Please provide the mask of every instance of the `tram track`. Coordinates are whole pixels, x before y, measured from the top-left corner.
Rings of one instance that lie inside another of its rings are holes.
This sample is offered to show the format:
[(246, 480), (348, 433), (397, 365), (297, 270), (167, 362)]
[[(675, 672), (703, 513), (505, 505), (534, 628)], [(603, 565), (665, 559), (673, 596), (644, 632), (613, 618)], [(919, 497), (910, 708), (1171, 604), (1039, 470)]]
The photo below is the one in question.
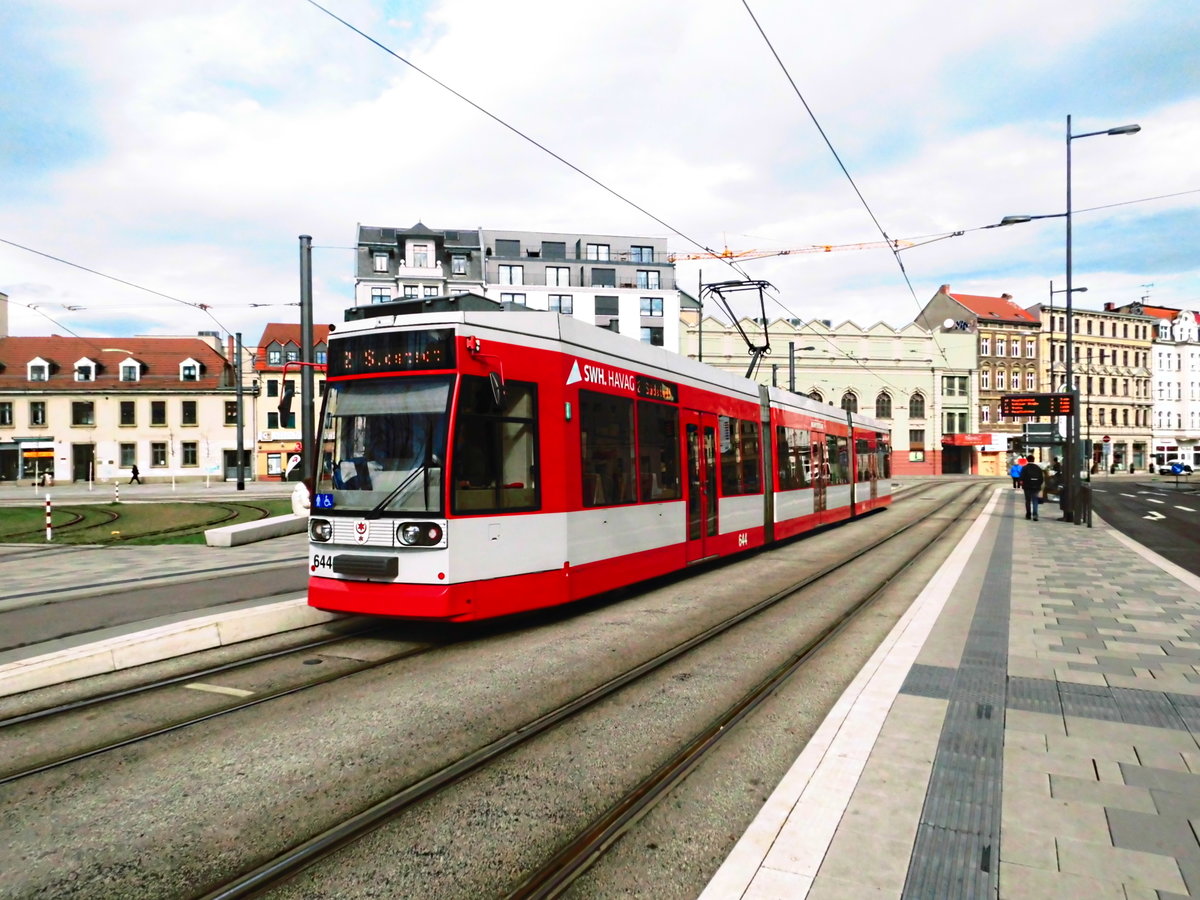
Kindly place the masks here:
[[(953, 529), (993, 486), (977, 484), (953, 495), (933, 509), (763, 599), (612, 678), (580, 694), (409, 785), (204, 895), (205, 900), (258, 896), (292, 879), (301, 871), (353, 844), (419, 803), (426, 802), (517, 748), (547, 734), (617, 693), (680, 660), (800, 592), (817, 589), (828, 578), (933, 519), (938, 512), (951, 511), (947, 522), (938, 521), (925, 526), (930, 533), (915, 555), (923, 554)], [(875, 574), (876, 588), (829, 623), (743, 697), (719, 715), (675, 755), (558, 850), (541, 868), (527, 873), (511, 891), (510, 897), (555, 896), (694, 768), (721, 739), (796, 672), (878, 596), (914, 560), (910, 557), (892, 569)]]
[[(384, 627), (373, 626), (350, 633), (307, 642), (303, 644), (99, 694), (0, 719), (0, 786), (72, 763), (129, 746), (341, 679), (429, 652), (445, 644), (418, 643), (368, 661), (339, 666), (337, 670), (289, 684), (175, 720), (160, 720), (135, 731), (73, 749), (50, 758), (21, 763), (20, 746), (58, 746), (75, 728), (74, 722), (86, 722), (92, 730), (98, 714), (107, 718), (138, 722), (152, 714), (141, 710), (113, 712), (114, 705), (177, 687), (207, 683), (201, 680), (218, 676), (245, 675), (269, 663), (286, 663), (291, 657), (311, 657), (300, 661), (302, 666), (312, 664), (311, 654), (325, 650), (323, 657), (314, 662), (323, 663), (339, 657), (330, 652), (337, 647), (384, 634)], [(53, 734), (41, 735), (36, 729), (45, 728), (52, 723), (56, 725)], [(230, 696), (215, 692), (204, 695), (216, 700)], [(75, 716), (75, 721), (62, 720)]]

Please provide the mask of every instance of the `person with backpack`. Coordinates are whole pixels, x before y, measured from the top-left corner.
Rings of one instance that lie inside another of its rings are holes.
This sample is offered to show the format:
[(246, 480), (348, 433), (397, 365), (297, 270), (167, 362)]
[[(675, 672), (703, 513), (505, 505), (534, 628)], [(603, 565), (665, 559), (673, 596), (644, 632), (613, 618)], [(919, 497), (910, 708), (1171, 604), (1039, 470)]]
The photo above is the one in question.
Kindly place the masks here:
[(1038, 522), (1038, 513), (1041, 491), (1044, 480), (1044, 473), (1039, 465), (1031, 460), (1021, 468), (1019, 479), (1024, 494), (1025, 504), (1025, 518)]

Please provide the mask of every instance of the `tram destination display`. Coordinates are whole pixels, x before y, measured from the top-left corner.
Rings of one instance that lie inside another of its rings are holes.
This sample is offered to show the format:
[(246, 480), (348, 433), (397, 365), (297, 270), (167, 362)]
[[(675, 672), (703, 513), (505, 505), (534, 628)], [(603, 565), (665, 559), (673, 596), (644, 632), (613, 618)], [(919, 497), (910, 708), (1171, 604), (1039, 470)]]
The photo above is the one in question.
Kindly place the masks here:
[(455, 368), (454, 332), (450, 329), (425, 330), (349, 336), (337, 342), (330, 342), (328, 353), (328, 376), (333, 377), (348, 375), (374, 374), (405, 371), (442, 370)]
[(1007, 417), (1060, 416), (1072, 415), (1074, 411), (1074, 402), (1072, 393), (1028, 393), (1026, 394), (1011, 394), (1003, 395), (1000, 400), (1000, 415)]

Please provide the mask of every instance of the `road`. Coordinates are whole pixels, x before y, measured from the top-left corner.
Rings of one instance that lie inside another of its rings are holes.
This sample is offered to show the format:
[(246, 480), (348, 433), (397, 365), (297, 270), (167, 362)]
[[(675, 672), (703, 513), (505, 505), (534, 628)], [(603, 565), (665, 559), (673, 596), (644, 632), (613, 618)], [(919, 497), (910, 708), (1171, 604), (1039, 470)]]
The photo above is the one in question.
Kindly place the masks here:
[(1173, 478), (1107, 479), (1092, 481), (1094, 511), (1108, 523), (1133, 539), (1193, 574), (1200, 575), (1200, 485), (1188, 483), (1181, 477), (1177, 487)]

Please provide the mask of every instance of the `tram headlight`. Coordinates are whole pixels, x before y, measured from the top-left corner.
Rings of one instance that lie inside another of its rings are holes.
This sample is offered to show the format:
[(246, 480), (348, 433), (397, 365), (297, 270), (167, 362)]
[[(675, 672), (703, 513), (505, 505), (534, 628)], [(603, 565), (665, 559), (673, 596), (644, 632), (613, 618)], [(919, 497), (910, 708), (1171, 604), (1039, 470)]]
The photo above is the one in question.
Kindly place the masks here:
[(442, 527), (436, 523), (426, 522), (405, 522), (398, 524), (396, 533), (397, 539), (400, 543), (409, 546), (434, 546), (441, 542), (443, 535)]
[(309, 524), (309, 530), (310, 538), (316, 542), (328, 542), (332, 539), (333, 533), (332, 523), (327, 520), (311, 518)]

